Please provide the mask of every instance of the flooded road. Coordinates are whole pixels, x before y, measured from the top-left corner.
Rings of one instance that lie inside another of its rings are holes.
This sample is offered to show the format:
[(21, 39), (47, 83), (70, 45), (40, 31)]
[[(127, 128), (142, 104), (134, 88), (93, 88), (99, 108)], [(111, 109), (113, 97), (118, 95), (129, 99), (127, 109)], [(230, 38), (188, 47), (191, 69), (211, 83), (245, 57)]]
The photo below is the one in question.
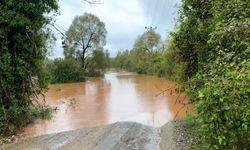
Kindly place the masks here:
[(119, 121), (134, 121), (148, 125), (156, 126), (160, 126), (175, 119), (181, 119), (188, 113), (192, 111), (192, 105), (184, 105), (188, 103), (188, 101), (185, 94), (179, 94), (174, 91), (176, 86), (175, 82), (152, 76), (144, 75), (140, 75), (133, 73), (121, 71), (120, 72), (114, 71), (110, 71), (106, 73), (104, 77), (92, 78), (88, 79), (85, 83), (59, 84), (50, 85), (49, 90), (46, 94), (47, 103), (55, 109), (52, 120), (39, 120), (29, 125), (24, 129), (24, 133), (30, 135), (36, 135), (71, 130), (83, 127), (94, 126), (112, 123)]

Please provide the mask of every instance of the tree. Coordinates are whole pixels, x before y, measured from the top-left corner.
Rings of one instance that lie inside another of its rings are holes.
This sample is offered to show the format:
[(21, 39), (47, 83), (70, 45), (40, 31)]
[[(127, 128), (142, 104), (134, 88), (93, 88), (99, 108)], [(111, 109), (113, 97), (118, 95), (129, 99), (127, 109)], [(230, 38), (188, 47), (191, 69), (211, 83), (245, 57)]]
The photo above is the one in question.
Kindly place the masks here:
[(46, 48), (46, 42), (50, 34), (49, 30), (45, 28), (47, 24), (49, 24), (52, 18), (48, 16), (58, 10), (57, 0), (45, 0), (27, 1), (3, 0), (0, 3), (0, 75), (0, 135), (13, 131), (16, 127), (20, 127), (31, 121), (37, 117), (38, 108), (34, 109), (34, 104), (38, 94), (40, 94), (47, 88), (47, 80), (44, 68), (44, 64), (43, 62), (46, 56), (47, 49)]
[(211, 0), (204, 1), (204, 0), (199, 1), (195, 0), (187, 1), (186, 0), (183, 2), (183, 6), (181, 10), (180, 19), (181, 24), (178, 26), (178, 30), (174, 33), (175, 37), (176, 45), (180, 51), (181, 56), (186, 65), (185, 69), (186, 78), (189, 78), (196, 73), (201, 65), (201, 61), (205, 63), (209, 61), (208, 57), (211, 53), (210, 52), (213, 47), (207, 44), (211, 32), (215, 26), (214, 22), (212, 21), (213, 17), (212, 11), (212, 5)]
[(90, 62), (88, 68), (92, 70), (102, 70), (108, 67), (109, 65), (109, 55), (108, 51), (104, 51), (103, 49), (97, 49), (93, 51), (92, 56), (88, 59), (90, 59), (89, 62)]
[(95, 49), (102, 48), (106, 43), (106, 38), (107, 32), (105, 28), (105, 24), (96, 16), (92, 14), (86, 13), (84, 15), (75, 17), (70, 27), (66, 33), (66, 38), (64, 41), (64, 52), (65, 58), (78, 58), (81, 60), (83, 69), (86, 69), (89, 63), (87, 59)]
[(152, 52), (159, 50), (162, 43), (161, 42), (161, 36), (152, 29), (149, 29), (149, 30), (145, 32), (140, 36), (137, 38), (135, 42), (133, 47), (136, 48), (140, 49), (145, 51)]
[(185, 64), (185, 80), (184, 87), (195, 107), (196, 114), (194, 126), (194, 131), (199, 137), (199, 144), (197, 149), (249, 149), (250, 145), (250, 110), (249, 112), (250, 104), (250, 51), (249, 38), (250, 22), (249, 18), (250, 10), (250, 3), (246, 0), (230, 0), (226, 1), (218, 0), (183, 0), (183, 6), (182, 4), (180, 23), (177, 31), (174, 35), (174, 40), (180, 55), (181, 59)]
[(119, 67), (119, 68), (131, 70), (130, 54), (131, 53), (127, 50), (123, 51), (119, 51), (116, 56), (114, 60), (115, 67)]
[(131, 61), (133, 68), (133, 70), (139, 73), (143, 73), (154, 74), (155, 67), (154, 66), (157, 61), (158, 61), (158, 56), (157, 58), (158, 53), (162, 51), (163, 49), (163, 45), (161, 41), (161, 36), (152, 29), (149, 29), (137, 38), (131, 51), (131, 56), (130, 54)]

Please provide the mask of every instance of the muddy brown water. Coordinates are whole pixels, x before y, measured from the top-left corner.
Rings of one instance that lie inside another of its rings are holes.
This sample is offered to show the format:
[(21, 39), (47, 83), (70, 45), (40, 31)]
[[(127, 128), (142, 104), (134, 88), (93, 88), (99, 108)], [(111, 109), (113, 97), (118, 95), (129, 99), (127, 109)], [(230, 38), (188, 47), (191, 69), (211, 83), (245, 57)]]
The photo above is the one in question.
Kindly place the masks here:
[(186, 114), (192, 112), (192, 105), (183, 105), (189, 103), (187, 96), (183, 93), (180, 94), (175, 92), (176, 82), (171, 81), (153, 76), (143, 75), (139, 75), (134, 73), (122, 71), (108, 71), (104, 77), (90, 78), (84, 83), (58, 84), (50, 85), (47, 93), (45, 94), (47, 103), (55, 109), (52, 120), (38, 120), (33, 123), (28, 125), (24, 130), (24, 135), (37, 135), (71, 130), (83, 127), (95, 126), (112, 123), (119, 121), (134, 121), (148, 125), (156, 126), (160, 126), (175, 119), (183, 119)]

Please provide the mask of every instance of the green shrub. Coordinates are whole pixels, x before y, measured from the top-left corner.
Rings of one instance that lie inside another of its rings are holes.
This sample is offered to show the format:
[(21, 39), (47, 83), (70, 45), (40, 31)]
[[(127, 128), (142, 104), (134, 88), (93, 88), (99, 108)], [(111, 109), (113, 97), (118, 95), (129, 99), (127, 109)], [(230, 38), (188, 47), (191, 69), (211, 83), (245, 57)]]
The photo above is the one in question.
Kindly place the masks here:
[(182, 18), (180, 22), (179, 30), (175, 34), (176, 45), (180, 51), (181, 60), (187, 64), (185, 72), (187, 82), (183, 84), (186, 90), (194, 104), (197, 115), (194, 119), (200, 126), (194, 126), (194, 133), (199, 136), (199, 144), (195, 146), (198, 149), (231, 149), (236, 150), (249, 149), (250, 145), (250, 73), (250, 37), (249, 33), (250, 27), (249, 13), (250, 15), (249, 2), (245, 0), (233, 1), (235, 0), (221, 1), (219, 0), (195, 1), (184, 0), (182, 8)]
[[(224, 66), (225, 71), (223, 76), (219, 75), (217, 70), (211, 70), (212, 78), (204, 74), (197, 74), (193, 79), (195, 82), (194, 86), (190, 89), (193, 97), (195, 97), (195, 108), (199, 116), (196, 119), (197, 122), (202, 122), (201, 126), (195, 127), (200, 131), (198, 134), (201, 138), (201, 143), (202, 144), (198, 145), (204, 149), (221, 149), (225, 148), (230, 149), (246, 149), (250, 147), (250, 119), (250, 83), (249, 85), (250, 77), (250, 63), (249, 59), (247, 64), (245, 60), (244, 62), (236, 65), (239, 67), (233, 68), (228, 66)], [(204, 82), (204, 85), (200, 85), (200, 82)]]
[(56, 59), (54, 60), (50, 60), (47, 64), (47, 68), (50, 73), (51, 79), (51, 83), (63, 83), (80, 82), (85, 81), (85, 73), (81, 66), (80, 62), (76, 60), (72, 59)]
[(48, 83), (46, 70), (44, 70), (44, 61), (46, 57), (48, 41), (51, 37), (51, 33), (48, 25), (53, 21), (53, 17), (58, 9), (57, 0), (47, 0), (25, 1), (5, 0), (0, 2), (0, 76), (0, 135), (8, 135), (14, 132), (19, 128), (36, 119), (46, 115), (48, 112), (44, 113), (45, 108), (39, 109), (43, 106), (34, 105), (37, 96), (46, 90)]
[(41, 106), (43, 105), (37, 106), (28, 105), (26, 106), (21, 106), (16, 103), (14, 103), (8, 108), (0, 107), (0, 136), (7, 136), (12, 134), (23, 127), (29, 123), (30, 123), (37, 119), (49, 119), (51, 118), (52, 110), (50, 107), (46, 106)]
[(91, 70), (87, 70), (86, 72), (86, 76), (91, 77), (99, 77), (104, 76), (104, 74), (102, 70), (98, 70), (95, 69)]
[(180, 82), (184, 80), (185, 78), (185, 73), (184, 75), (185, 67), (185, 63), (181, 61), (181, 59), (179, 55), (179, 50), (176, 46), (175, 43), (174, 38), (171, 34), (166, 42), (166, 47), (162, 54), (161, 55), (160, 59), (159, 57), (158, 67), (156, 71), (156, 72), (158, 71), (157, 75), (161, 77), (163, 77), (174, 80), (178, 82)]

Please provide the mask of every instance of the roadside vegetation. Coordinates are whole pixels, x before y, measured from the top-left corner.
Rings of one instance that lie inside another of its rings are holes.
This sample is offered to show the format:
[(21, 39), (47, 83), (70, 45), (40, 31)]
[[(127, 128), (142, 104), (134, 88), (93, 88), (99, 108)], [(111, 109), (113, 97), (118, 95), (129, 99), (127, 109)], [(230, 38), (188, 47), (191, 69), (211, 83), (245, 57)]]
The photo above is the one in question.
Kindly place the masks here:
[(0, 77), (0, 137), (11, 134), (25, 125), (39, 118), (48, 118), (51, 111), (49, 107), (37, 100), (37, 96), (46, 91), (48, 80), (48, 73), (45, 69), (44, 59), (45, 59), (47, 51), (47, 41), (51, 38), (50, 30), (45, 26), (52, 22), (52, 19), (49, 14), (56, 14), (58, 7), (56, 0), (39, 0), (31, 2), (10, 0), (6, 1), (0, 1)]
[(250, 3), (246, 0), (241, 0), (237, 1), (233, 0), (224, 1), (218, 0), (184, 0), (180, 9), (180, 15), (175, 32), (172, 32), (165, 43), (163, 49), (158, 39), (159, 35), (152, 30), (147, 31), (136, 40), (133, 49), (119, 52), (113, 60), (114, 66), (123, 68), (145, 74), (152, 74), (176, 80), (181, 83), (184, 90), (189, 96), (194, 106), (195, 114), (187, 119), (189, 126), (195, 135), (198, 136), (198, 141), (193, 147), (197, 149), (249, 149), (250, 145), (250, 62)]

